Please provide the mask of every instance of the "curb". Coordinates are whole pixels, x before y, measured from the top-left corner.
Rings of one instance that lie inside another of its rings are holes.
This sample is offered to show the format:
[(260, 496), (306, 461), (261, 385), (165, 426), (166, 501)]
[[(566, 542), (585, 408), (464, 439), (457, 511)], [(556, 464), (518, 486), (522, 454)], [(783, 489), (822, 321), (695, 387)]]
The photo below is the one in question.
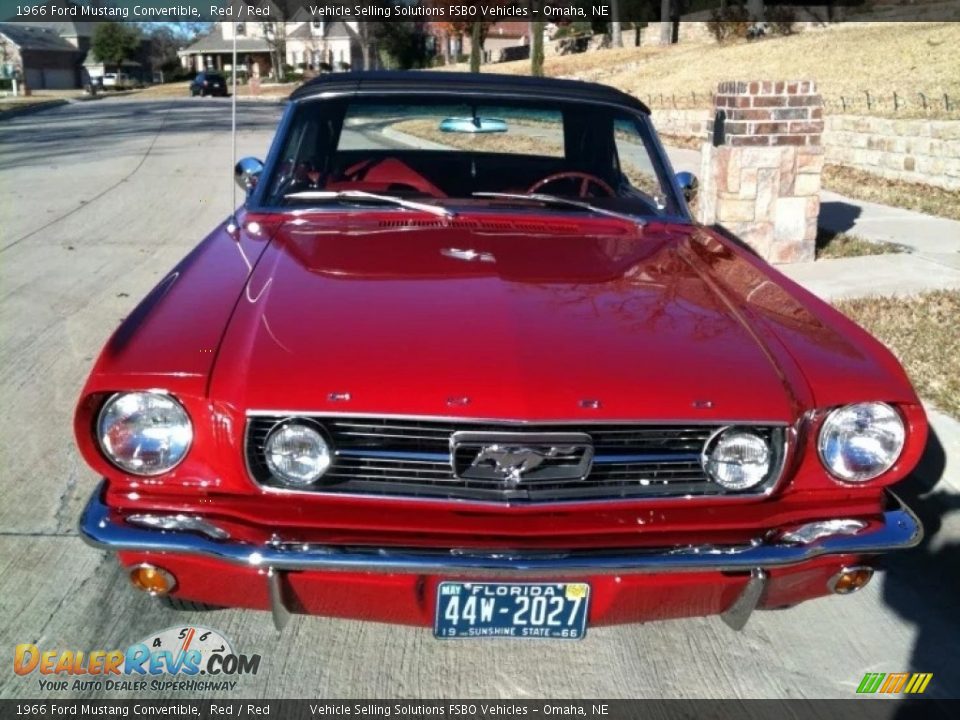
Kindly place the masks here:
[(451, 150), (451, 147), (419, 138), (409, 134), (394, 129), (390, 127), (386, 127), (381, 130), (381, 134), (386, 138), (421, 150)]
[(16, 108), (0, 112), (0, 121), (39, 112), (44, 110), (69, 104), (69, 101), (65, 99), (56, 99), (28, 105), (22, 108)]

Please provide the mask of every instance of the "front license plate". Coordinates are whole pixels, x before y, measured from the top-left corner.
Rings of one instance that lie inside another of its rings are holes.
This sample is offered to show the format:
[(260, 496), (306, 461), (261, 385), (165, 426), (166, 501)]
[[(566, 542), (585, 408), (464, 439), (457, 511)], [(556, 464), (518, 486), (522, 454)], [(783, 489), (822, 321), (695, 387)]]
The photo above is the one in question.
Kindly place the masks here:
[(590, 587), (585, 583), (510, 583), (445, 581), (439, 584), (438, 590), (434, 633), (437, 638), (466, 638), (499, 637), (565, 639), (581, 639), (585, 634)]

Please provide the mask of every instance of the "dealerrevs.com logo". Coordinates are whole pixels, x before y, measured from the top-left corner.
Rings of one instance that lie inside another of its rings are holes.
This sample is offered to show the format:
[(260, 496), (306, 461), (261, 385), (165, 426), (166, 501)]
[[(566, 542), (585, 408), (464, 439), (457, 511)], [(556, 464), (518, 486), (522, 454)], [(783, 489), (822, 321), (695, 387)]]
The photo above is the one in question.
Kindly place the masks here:
[(146, 690), (171, 691), (234, 690), (237, 684), (233, 677), (257, 674), (262, 656), (237, 654), (228, 640), (217, 631), (197, 626), (171, 628), (149, 636), (123, 650), (76, 650), (44, 649), (29, 643), (16, 645), (14, 655), (14, 672), (21, 676), (37, 676), (40, 691), (142, 691)]

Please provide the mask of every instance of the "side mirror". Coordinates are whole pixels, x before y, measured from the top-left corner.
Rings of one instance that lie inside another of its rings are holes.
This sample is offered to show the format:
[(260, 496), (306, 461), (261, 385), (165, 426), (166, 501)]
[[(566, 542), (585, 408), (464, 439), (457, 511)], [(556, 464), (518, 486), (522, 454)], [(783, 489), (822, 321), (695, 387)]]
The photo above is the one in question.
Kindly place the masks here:
[(248, 195), (256, 186), (263, 171), (263, 164), (260, 160), (250, 157), (239, 160), (235, 167), (235, 180), (240, 188), (244, 190)]
[(696, 195), (698, 188), (698, 181), (696, 176), (688, 172), (678, 172), (675, 177), (685, 199), (688, 203), (692, 201)]

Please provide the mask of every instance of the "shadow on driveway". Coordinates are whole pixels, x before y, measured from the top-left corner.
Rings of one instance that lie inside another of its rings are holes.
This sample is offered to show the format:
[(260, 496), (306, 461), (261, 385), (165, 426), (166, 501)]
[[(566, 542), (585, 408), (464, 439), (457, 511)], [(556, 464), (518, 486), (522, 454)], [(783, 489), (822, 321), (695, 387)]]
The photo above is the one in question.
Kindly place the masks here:
[(960, 495), (948, 492), (940, 482), (946, 466), (944, 449), (932, 427), (927, 448), (917, 468), (907, 480), (894, 489), (920, 518), (926, 533), (921, 544), (912, 550), (884, 555), (878, 565), (887, 572), (883, 590), (884, 601), (906, 622), (915, 626), (916, 632), (909, 668), (877, 667), (876, 672), (930, 672), (934, 675), (924, 695), (939, 698), (957, 698), (960, 694), (960, 667), (957, 663), (960, 635), (960, 541), (945, 541), (944, 522), (948, 514), (960, 510)]

